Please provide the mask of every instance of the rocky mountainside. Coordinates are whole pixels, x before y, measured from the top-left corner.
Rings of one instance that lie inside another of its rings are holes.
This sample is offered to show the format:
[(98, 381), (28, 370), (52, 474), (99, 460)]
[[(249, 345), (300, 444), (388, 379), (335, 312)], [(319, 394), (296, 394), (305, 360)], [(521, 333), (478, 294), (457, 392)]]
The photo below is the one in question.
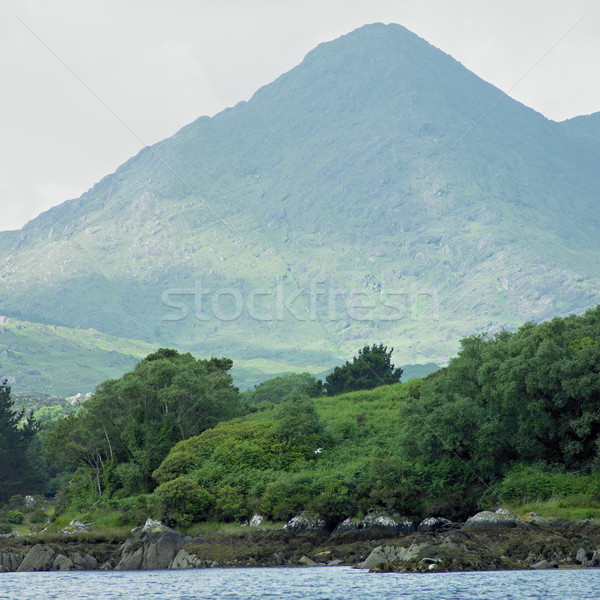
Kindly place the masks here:
[(396, 363), (444, 362), (454, 353), (460, 336), (587, 309), (600, 301), (599, 215), (596, 209), (600, 182), (600, 114), (553, 123), (474, 75), (455, 60), (399, 25), (373, 24), (313, 49), (300, 65), (260, 90), (250, 99), (211, 118), (201, 117), (168, 139), (143, 150), (84, 194), (40, 215), (19, 231), (0, 234), (0, 314), (39, 323), (95, 329), (111, 335), (189, 350), (199, 355), (222, 354), (246, 361), (275, 361), (300, 369), (333, 366), (365, 344), (380, 340), (396, 348)]

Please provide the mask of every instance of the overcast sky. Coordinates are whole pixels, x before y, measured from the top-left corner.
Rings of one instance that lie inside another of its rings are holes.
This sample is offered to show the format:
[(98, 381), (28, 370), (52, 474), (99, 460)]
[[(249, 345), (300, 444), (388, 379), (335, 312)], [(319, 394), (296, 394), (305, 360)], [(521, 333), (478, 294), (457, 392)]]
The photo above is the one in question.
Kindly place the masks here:
[[(600, 2), (596, 0), (219, 0), (70, 0), (0, 0), (0, 230), (19, 228), (47, 208), (80, 195), (146, 145), (162, 140), (201, 115), (212, 115), (252, 95), (254, 91), (301, 62), (303, 56), (320, 42), (331, 40), (369, 22), (398, 22), (463, 63), (467, 68), (549, 118), (557, 121), (600, 110)], [(541, 60), (518, 86), (514, 85)]]

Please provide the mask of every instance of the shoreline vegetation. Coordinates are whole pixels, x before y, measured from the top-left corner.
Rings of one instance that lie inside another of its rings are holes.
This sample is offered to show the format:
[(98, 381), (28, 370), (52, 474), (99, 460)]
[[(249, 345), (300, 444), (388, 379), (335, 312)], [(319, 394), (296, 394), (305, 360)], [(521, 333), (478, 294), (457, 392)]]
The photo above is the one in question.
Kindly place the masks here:
[(0, 384), (0, 570), (184, 568), (215, 566), (346, 564), (375, 570), (414, 571), (526, 568), (568, 568), (600, 565), (600, 310), (599, 306), (581, 316), (560, 317), (541, 324), (527, 323), (514, 332), (470, 336), (461, 341), (461, 350), (449, 365), (422, 379), (400, 382), (402, 371), (391, 363), (392, 350), (382, 344), (367, 346), (321, 381), (307, 373), (280, 376), (241, 394), (232, 382), (230, 358), (199, 359), (166, 347), (150, 354), (122, 378), (107, 381), (66, 415), (59, 407), (32, 415), (15, 410), (7, 382)]

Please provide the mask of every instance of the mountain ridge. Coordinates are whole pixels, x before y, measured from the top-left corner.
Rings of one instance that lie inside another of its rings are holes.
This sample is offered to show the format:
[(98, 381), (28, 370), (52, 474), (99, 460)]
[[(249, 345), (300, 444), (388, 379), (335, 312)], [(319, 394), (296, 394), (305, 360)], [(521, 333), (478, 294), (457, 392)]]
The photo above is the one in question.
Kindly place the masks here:
[[(82, 195), (44, 213), (18, 231), (0, 235), (0, 312), (9, 316), (71, 327), (93, 327), (110, 334), (178, 347), (201, 354), (221, 353), (240, 358), (273, 358), (332, 366), (364, 344), (382, 340), (397, 348), (396, 362), (444, 362), (456, 351), (454, 339), (475, 331), (517, 327), (522, 321), (583, 310), (600, 301), (599, 218), (596, 210), (600, 148), (585, 121), (554, 123), (465, 69), (460, 63), (399, 25), (373, 24), (315, 47), (298, 66), (260, 89), (249, 99), (210, 117), (201, 117), (166, 140), (144, 149)], [(271, 318), (252, 319), (246, 309), (238, 319), (196, 319), (192, 292), (186, 298), (188, 317), (180, 320), (162, 300), (174, 290), (194, 290), (199, 283), (212, 300), (223, 289), (235, 289), (247, 304), (256, 290), (267, 290), (258, 308)], [(356, 319), (346, 313), (332, 315), (328, 294), (311, 297), (310, 286), (321, 285), (348, 300), (353, 291), (371, 295), (372, 308)], [(405, 296), (393, 322), (380, 317), (390, 294)], [(277, 319), (278, 289), (287, 299), (296, 296), (296, 309)]]

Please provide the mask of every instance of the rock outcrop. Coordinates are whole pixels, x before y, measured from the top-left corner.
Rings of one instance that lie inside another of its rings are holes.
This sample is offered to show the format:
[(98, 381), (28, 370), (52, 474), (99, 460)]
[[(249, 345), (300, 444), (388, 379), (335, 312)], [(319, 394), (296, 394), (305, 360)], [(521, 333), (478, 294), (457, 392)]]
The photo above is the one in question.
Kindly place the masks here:
[(122, 557), (114, 570), (137, 570), (168, 569), (185, 544), (189, 542), (192, 538), (179, 531), (163, 531), (152, 533), (143, 532), (135, 537), (126, 541), (122, 548)]
[(0, 572), (9, 572), (16, 571), (19, 567), (23, 560), (24, 556), (13, 552), (0, 552)]
[(54, 549), (45, 544), (36, 544), (28, 552), (16, 571), (51, 571), (53, 564), (56, 557), (56, 553)]

